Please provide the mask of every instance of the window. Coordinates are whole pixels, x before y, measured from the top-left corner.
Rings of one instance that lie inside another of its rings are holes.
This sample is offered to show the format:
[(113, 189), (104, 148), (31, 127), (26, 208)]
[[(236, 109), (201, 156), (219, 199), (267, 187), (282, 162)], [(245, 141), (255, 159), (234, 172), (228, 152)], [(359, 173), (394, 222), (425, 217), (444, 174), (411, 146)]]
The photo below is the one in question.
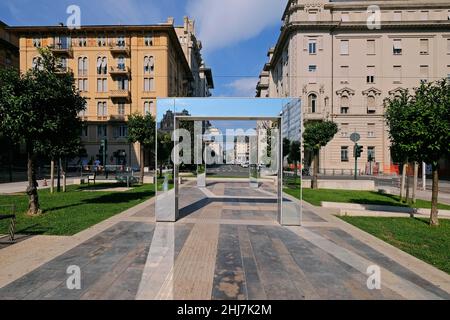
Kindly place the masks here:
[(71, 38), (68, 36), (56, 36), (54, 39), (54, 44), (55, 48), (60, 49), (69, 49), (71, 46)]
[(118, 105), (118, 115), (124, 116), (125, 114), (125, 103), (121, 102), (119, 102)]
[(447, 41), (447, 54), (450, 54), (450, 38), (448, 38)]
[(392, 20), (397, 21), (401, 21), (402, 19), (402, 12), (400, 11), (395, 11), (394, 14), (394, 19)]
[(341, 15), (341, 21), (344, 22), (348, 22), (350, 20), (349, 17), (349, 13), (347, 12), (342, 12)]
[(375, 160), (375, 147), (371, 146), (370, 145), (367, 149), (368, 161), (370, 162), (374, 162)]
[(349, 53), (349, 40), (341, 40), (340, 43), (340, 54), (343, 55), (348, 55)]
[(154, 79), (152, 78), (144, 78), (144, 91), (146, 92), (155, 91), (154, 83)]
[(106, 37), (104, 36), (99, 36), (97, 39), (97, 45), (100, 47), (105, 47), (107, 43)]
[(428, 55), (429, 51), (429, 40), (427, 39), (420, 39), (420, 54), (423, 55)]
[(97, 128), (97, 134), (98, 138), (103, 138), (107, 137), (107, 125), (98, 125)]
[(33, 46), (37, 48), (41, 48), (41, 39), (39, 38), (33, 38)]
[(309, 54), (312, 55), (316, 54), (317, 50), (317, 40), (313, 39), (310, 39), (309, 42), (308, 46)]
[(107, 58), (105, 57), (98, 57), (97, 60), (97, 74), (107, 74)]
[(341, 162), (347, 162), (349, 161), (348, 150), (349, 149), (348, 146), (345, 146), (341, 147)]
[(105, 78), (98, 78), (97, 81), (97, 92), (107, 92), (107, 79)]
[(117, 46), (122, 48), (126, 46), (125, 36), (124, 38), (124, 36), (121, 36), (117, 37)]
[(341, 71), (341, 83), (345, 84), (348, 83), (349, 83), (349, 66), (342, 66), (340, 67)]
[(144, 103), (144, 112), (145, 116), (147, 114), (151, 114), (154, 108), (154, 102), (152, 101), (147, 101), (145, 102)]
[(129, 82), (127, 77), (120, 77), (117, 79), (118, 89), (118, 90), (123, 91), (127, 91), (129, 88)]
[(396, 65), (398, 66), (393, 66), (394, 79), (394, 83), (401, 83), (402, 81), (402, 66)]
[(374, 138), (375, 136), (375, 124), (371, 123), (369, 123), (368, 125), (367, 123), (368, 131), (368, 138)]
[[(81, 136), (84, 137), (88, 137), (88, 127), (87, 125), (83, 125), (81, 131)], [(81, 117), (84, 117), (84, 115), (81, 115)]]
[(308, 12), (308, 20), (312, 22), (318, 21), (317, 20), (318, 11), (316, 10), (311, 10), (309, 11)]
[(368, 84), (372, 84), (375, 83), (375, 66), (367, 66), (367, 82)]
[(125, 62), (125, 58), (123, 56), (119, 56), (117, 60), (117, 66), (118, 70), (120, 70), (125, 71), (126, 67)]
[(370, 55), (375, 55), (375, 40), (367, 40), (367, 54)]
[(317, 95), (315, 94), (310, 94), (308, 98), (308, 103), (309, 109), (311, 113), (316, 113), (317, 111)]
[(118, 138), (124, 138), (128, 137), (128, 126), (126, 125), (121, 125), (115, 128), (115, 137)]
[(86, 47), (87, 45), (87, 38), (85, 37), (79, 37), (78, 40), (78, 46), (81, 47)]
[(87, 92), (88, 90), (88, 79), (78, 79), (78, 87), (79, 91), (83, 92)]
[(309, 83), (316, 83), (317, 79), (316, 81), (316, 76), (317, 66), (315, 65), (309, 65), (308, 69), (309, 73)]
[(402, 46), (401, 39), (394, 39), (393, 44), (393, 54), (396, 55), (401, 55), (402, 53)]
[(367, 112), (368, 114), (372, 114), (376, 112), (376, 100), (375, 96), (368, 96), (367, 99)]
[(42, 70), (43, 68), (42, 62), (42, 58), (40, 57), (34, 57), (32, 61), (32, 67), (33, 69), (37, 69)]
[(421, 11), (421, 20), (424, 21), (428, 20), (429, 18), (429, 12), (427, 11)]
[(97, 105), (97, 116), (107, 116), (107, 103), (105, 102), (98, 102)]
[(88, 58), (86, 57), (80, 57), (78, 60), (78, 75), (81, 76), (87, 76), (88, 74)]
[(447, 78), (450, 82), (450, 65), (447, 65)]
[(421, 65), (420, 68), (420, 74), (421, 82), (424, 83), (428, 82), (429, 78), (429, 66), (427, 65)]
[(153, 46), (153, 35), (146, 35), (144, 38), (144, 45), (147, 46)]
[(155, 65), (154, 57), (152, 56), (145, 56), (144, 59), (144, 74), (152, 74), (154, 73)]
[(349, 128), (347, 123), (343, 123), (341, 126), (341, 137), (344, 138), (348, 138), (349, 136)]
[(349, 110), (349, 97), (347, 96), (342, 96), (341, 99), (341, 105), (340, 110), (341, 114), (348, 114)]

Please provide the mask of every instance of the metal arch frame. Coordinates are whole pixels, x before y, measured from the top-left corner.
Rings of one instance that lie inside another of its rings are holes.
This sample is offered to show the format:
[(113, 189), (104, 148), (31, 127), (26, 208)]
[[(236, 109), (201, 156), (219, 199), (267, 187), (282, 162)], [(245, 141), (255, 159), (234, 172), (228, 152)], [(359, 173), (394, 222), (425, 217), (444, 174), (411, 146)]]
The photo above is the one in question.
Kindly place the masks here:
[[(279, 132), (278, 135), (279, 140), (278, 147), (278, 153), (277, 162), (278, 160), (277, 187), (278, 222), (282, 225), (292, 225), (292, 224), (284, 223), (283, 218), (283, 155), (283, 135), (282, 131), (283, 120), (282, 116), (239, 116), (237, 117), (231, 116), (174, 116), (174, 130), (178, 129), (180, 121), (221, 121), (225, 120), (232, 121), (273, 121), (278, 123)], [(156, 211), (156, 216), (157, 222), (177, 222), (180, 216), (179, 199), (179, 165), (174, 164), (174, 175), (173, 179), (174, 183), (174, 203), (171, 207), (174, 212), (173, 218), (158, 219), (158, 208)], [(157, 207), (158, 205), (158, 191), (156, 187)], [(176, 145), (177, 137), (175, 137), (173, 144)], [(293, 224), (294, 225), (301, 225), (301, 212), (299, 224)]]

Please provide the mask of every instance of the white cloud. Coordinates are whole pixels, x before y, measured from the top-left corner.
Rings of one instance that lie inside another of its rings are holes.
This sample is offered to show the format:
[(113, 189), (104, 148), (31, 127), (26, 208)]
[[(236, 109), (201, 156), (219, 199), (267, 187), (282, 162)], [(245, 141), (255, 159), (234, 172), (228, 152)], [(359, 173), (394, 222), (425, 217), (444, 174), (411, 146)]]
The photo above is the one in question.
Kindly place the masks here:
[(211, 51), (229, 46), (251, 38), (258, 35), (267, 27), (280, 23), (281, 16), (287, 2), (280, 0), (189, 0), (187, 7), (187, 11), (189, 15), (196, 19), (199, 29), (197, 33), (199, 37), (205, 44), (205, 49)]
[(258, 80), (258, 78), (241, 78), (243, 79), (238, 79), (232, 82), (227, 84), (226, 87), (231, 88), (232, 90), (231, 96), (240, 97), (255, 97), (256, 93), (256, 87)]

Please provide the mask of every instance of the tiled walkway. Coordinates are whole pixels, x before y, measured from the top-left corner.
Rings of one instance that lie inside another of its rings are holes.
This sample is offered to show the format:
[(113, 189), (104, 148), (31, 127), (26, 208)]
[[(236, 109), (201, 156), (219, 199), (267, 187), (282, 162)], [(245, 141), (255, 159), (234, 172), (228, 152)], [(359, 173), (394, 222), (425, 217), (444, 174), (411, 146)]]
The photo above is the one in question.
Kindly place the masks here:
[[(186, 184), (180, 190), (183, 218), (175, 224), (154, 222), (154, 201), (116, 218), (108, 227), (89, 238), (63, 253), (46, 261), (23, 276), (14, 279), (0, 289), (0, 299), (443, 299), (450, 299), (450, 277), (446, 274), (337, 219), (325, 211), (305, 205), (303, 214), (304, 226), (285, 228), (276, 223), (276, 200), (259, 198), (268, 196), (271, 187), (261, 186), (264, 191), (252, 190), (240, 183), (212, 183), (205, 191)], [(81, 268), (81, 290), (68, 290), (66, 268), (75, 264)], [(381, 269), (381, 290), (368, 290), (366, 268), (377, 264)], [(31, 259), (30, 255), (22, 254), (23, 259)], [(0, 249), (0, 260), (3, 253)]]

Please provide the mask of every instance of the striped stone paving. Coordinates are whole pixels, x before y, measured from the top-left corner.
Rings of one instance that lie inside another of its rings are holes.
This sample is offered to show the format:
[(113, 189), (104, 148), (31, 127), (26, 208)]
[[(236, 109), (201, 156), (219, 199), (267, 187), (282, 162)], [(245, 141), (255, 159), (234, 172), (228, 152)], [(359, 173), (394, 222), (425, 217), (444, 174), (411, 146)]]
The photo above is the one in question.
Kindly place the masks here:
[[(303, 209), (304, 227), (283, 227), (277, 223), (276, 201), (258, 199), (259, 193), (267, 195), (271, 188), (264, 188), (266, 193), (247, 188), (244, 183), (212, 183), (205, 192), (188, 183), (180, 188), (182, 217), (177, 223), (155, 223), (153, 202), (117, 219), (109, 227), (69, 250), (0, 288), (0, 299), (194, 299), (229, 299), (233, 300), (282, 299), (450, 299), (450, 276), (358, 231), (330, 215), (310, 206)], [(381, 290), (367, 289), (367, 268), (372, 265), (381, 267)], [(67, 289), (67, 266), (79, 266), (81, 271), (81, 290)]]

